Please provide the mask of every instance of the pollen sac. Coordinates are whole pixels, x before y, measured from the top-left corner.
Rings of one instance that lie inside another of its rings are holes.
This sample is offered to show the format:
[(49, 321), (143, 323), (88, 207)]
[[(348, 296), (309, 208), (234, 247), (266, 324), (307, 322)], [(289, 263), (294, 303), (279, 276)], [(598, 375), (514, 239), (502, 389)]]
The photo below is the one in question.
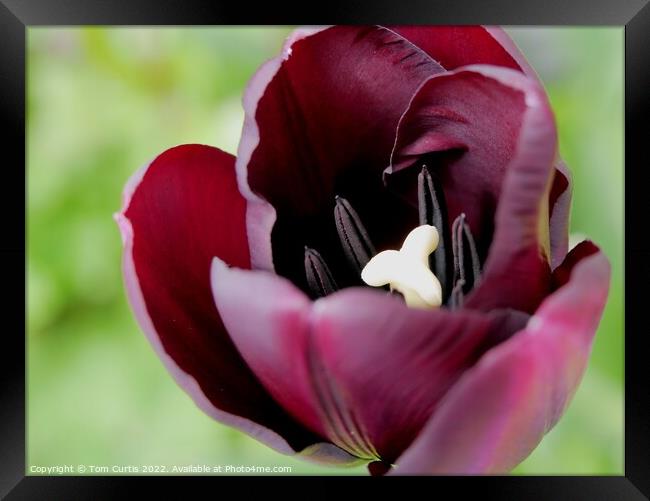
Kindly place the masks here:
[(453, 284), (452, 256), (450, 250), (450, 238), (447, 220), (447, 208), (444, 193), (438, 180), (433, 177), (427, 166), (423, 165), (422, 169), (418, 176), (418, 204), (420, 225), (430, 225), (436, 227), (439, 232), (439, 242), (437, 247), (430, 257), (430, 267), (441, 283), (444, 299), (449, 298)]
[(343, 249), (348, 261), (355, 272), (360, 273), (363, 268), (376, 253), (375, 248), (370, 239), (368, 234), (357, 213), (345, 198), (337, 196), (335, 202), (334, 215), (337, 232)]
[(429, 255), (436, 249), (439, 239), (438, 231), (434, 226), (423, 225), (412, 230), (406, 238), (400, 250), (389, 250), (383, 251), (372, 257), (362, 271), (361, 277), (364, 282), (371, 286), (379, 287), (389, 284), (392, 290), (396, 290), (402, 294), (407, 305), (418, 308), (432, 308), (439, 307), (442, 303), (442, 292), (440, 283), (434, 273), (429, 269), (428, 260)]
[(305, 246), (304, 263), (307, 282), (310, 290), (315, 297), (323, 297), (337, 291), (338, 287), (329, 268), (320, 254), (314, 249)]
[(451, 310), (455, 310), (463, 307), (464, 302), (463, 287), (465, 286), (465, 282), (463, 279), (459, 279), (456, 283), (454, 287), (451, 292), (447, 305)]
[(464, 213), (461, 213), (454, 221), (452, 225), (452, 244), (454, 268), (454, 289), (458, 289), (457, 283), (462, 282), (460, 292), (465, 293), (469, 292), (480, 280), (480, 263), (474, 239)]

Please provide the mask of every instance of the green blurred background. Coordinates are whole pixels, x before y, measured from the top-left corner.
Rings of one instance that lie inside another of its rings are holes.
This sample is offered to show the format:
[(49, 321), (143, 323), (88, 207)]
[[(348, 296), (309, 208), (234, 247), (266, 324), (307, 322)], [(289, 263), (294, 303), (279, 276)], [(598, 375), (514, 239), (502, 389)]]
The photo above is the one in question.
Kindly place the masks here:
[[(365, 473), (364, 467), (342, 470), (316, 465), (282, 455), (204, 415), (169, 376), (140, 331), (126, 301), (120, 268), (121, 240), (111, 214), (120, 208), (123, 184), (136, 169), (170, 146), (187, 142), (211, 144), (235, 154), (243, 119), (241, 97), (245, 84), (261, 63), (277, 53), (288, 28), (195, 28), (191, 29), (89, 28), (29, 28), (28, 33), (28, 451), (28, 465), (157, 465), (216, 464), (293, 466), (293, 473)], [(515, 473), (529, 474), (623, 474), (623, 28), (561, 28), (519, 27), (508, 29), (546, 85), (558, 121), (561, 154), (573, 171), (575, 184), (571, 232), (594, 239), (605, 250), (614, 268), (608, 305), (596, 338), (588, 371), (566, 415)]]

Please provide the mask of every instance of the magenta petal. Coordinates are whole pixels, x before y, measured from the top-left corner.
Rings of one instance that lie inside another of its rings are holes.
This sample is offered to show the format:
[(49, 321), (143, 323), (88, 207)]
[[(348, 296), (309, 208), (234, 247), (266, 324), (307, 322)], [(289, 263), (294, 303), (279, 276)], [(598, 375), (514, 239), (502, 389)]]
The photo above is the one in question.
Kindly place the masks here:
[(569, 282), (574, 267), (581, 261), (587, 257), (600, 251), (600, 249), (592, 242), (588, 240), (585, 240), (576, 245), (565, 257), (564, 261), (553, 271), (553, 290), (558, 289)]
[(311, 302), (308, 297), (286, 279), (265, 271), (251, 271), (228, 267), (222, 260), (214, 258), (211, 272), (214, 300), (220, 314), (240, 353), (269, 391), (288, 411), (311, 429), (326, 438), (327, 432), (321, 425), (316, 399), (311, 388), (306, 360)]
[[(538, 75), (530, 65), (511, 37), (507, 34), (505, 30), (498, 26), (483, 26), (482, 28), (493, 38), (494, 38), (516, 63), (520, 70), (524, 72), (526, 75), (539, 81)], [(495, 62), (489, 64), (504, 65)]]
[(327, 373), (330, 386), (335, 388), (361, 433), (387, 463), (392, 463), (414, 439), (449, 389), (485, 352), (524, 326), (529, 316), (518, 312), (496, 311), (490, 314), (466, 311), (451, 312), (446, 310), (422, 311), (406, 307), (401, 300), (371, 290), (353, 289), (329, 297), (315, 305), (312, 320), (315, 352), (319, 355), (322, 370)]
[(486, 262), (481, 283), (467, 300), (467, 306), (486, 310), (509, 307), (531, 313), (550, 289), (550, 250), (548, 222), (548, 194), (556, 153), (556, 132), (553, 116), (543, 89), (537, 82), (514, 70), (492, 66), (468, 66), (429, 79), (417, 92), (400, 122), (391, 164), (387, 171), (388, 183), (392, 173), (410, 166), (423, 156), (441, 180), (448, 206), (449, 224), (461, 212), (465, 213), (477, 241), (479, 254)]
[(551, 259), (551, 265), (554, 270), (562, 262), (568, 251), (569, 237), (569, 220), (571, 204), (572, 190), (572, 178), (567, 166), (561, 159), (557, 159), (555, 166), (555, 174), (549, 197), (550, 214), (549, 227), (549, 231)]
[[(395, 127), (414, 90), (428, 76), (443, 70), (424, 53), (391, 31), (380, 27), (351, 27), (337, 26), (303, 37), (293, 37), (280, 58), (267, 63), (253, 79), (246, 92), (244, 102), (248, 119), (244, 129), (238, 165), (245, 164), (247, 186), (278, 208), (289, 207), (310, 212), (331, 193), (335, 176), (343, 169), (370, 165), (380, 169), (390, 153)], [(249, 134), (258, 139), (255, 145), (248, 138)], [(289, 189), (301, 185), (301, 190)]]
[(522, 67), (525, 60), (515, 49), (514, 44), (504, 31), (491, 30), (482, 26), (395, 26), (390, 28), (398, 33), (423, 50), (448, 70), (452, 70), (462, 66), (477, 64), (487, 64), (506, 67), (518, 70), (528, 68), (528, 64)]
[(395, 474), (431, 473), (442, 474), (502, 473), (510, 470), (526, 457), (559, 419), (574, 394), (587, 364), (593, 337), (606, 301), (610, 272), (608, 261), (602, 252), (585, 258), (577, 264), (567, 284), (545, 300), (529, 322), (526, 328), (486, 354), (450, 391), (441, 403), (440, 407), (411, 447), (398, 459)]
[[(563, 260), (568, 250), (568, 231), (572, 181), (570, 172), (564, 162), (558, 158), (555, 163), (555, 174), (549, 198), (550, 214), (550, 236), (551, 265), (554, 270)], [(484, 26), (485, 30), (507, 51), (526, 75), (541, 83), (540, 79), (511, 38), (502, 28), (495, 26)]]
[[(390, 175), (411, 165), (424, 156), (457, 149), (457, 154), (445, 159), (425, 161), (438, 176), (444, 189), (448, 207), (449, 225), (461, 212), (465, 213), (481, 251), (486, 251), (493, 231), (492, 220), (508, 165), (514, 155), (526, 107), (525, 96), (520, 90), (482, 73), (464, 69), (436, 76), (428, 80), (416, 93), (399, 123), (391, 165), (386, 174)], [(521, 79), (526, 79), (514, 70), (493, 69)]]
[[(237, 169), (241, 191), (249, 201), (248, 232), (253, 268), (273, 270), (297, 282), (302, 274), (303, 245), (321, 249), (327, 247), (326, 239), (337, 236), (333, 229), (330, 235), (313, 224), (314, 220), (331, 222), (335, 194), (345, 195), (346, 186), (362, 184), (364, 189), (354, 190), (370, 201), (375, 199), (375, 192), (382, 191), (381, 172), (386, 166), (394, 140), (395, 127), (413, 93), (423, 80), (432, 74), (443, 71), (428, 55), (392, 31), (379, 27), (338, 26), (319, 30), (301, 31), (291, 37), (280, 56), (266, 63), (251, 80), (244, 95), (245, 121), (238, 152)], [(271, 233), (273, 227), (273, 247), (278, 250), (272, 254)], [(352, 201), (359, 206), (365, 201)]]
[(227, 334), (212, 300), (209, 277), (211, 258), (217, 255), (233, 265), (249, 267), (249, 260), (244, 220), (245, 202), (237, 190), (233, 156), (211, 147), (199, 145), (184, 145), (167, 150), (133, 176), (125, 188), (123, 211), (116, 216), (124, 242), (123, 271), (129, 300), (141, 327), (167, 368), (180, 386), (189, 393), (199, 407), (215, 419), (240, 429), (283, 452), (299, 450), (314, 443), (316, 438), (298, 425), (272, 400), (242, 360)]
[[(448, 70), (452, 70), (464, 65), (487, 64), (506, 67), (523, 71), (527, 76), (541, 83), (540, 79), (509, 35), (502, 28), (495, 26), (463, 26), (459, 27), (449, 26), (414, 26), (404, 27), (400, 26), (393, 29), (426, 52)], [(568, 243), (568, 222), (571, 192), (571, 178), (565, 164), (559, 159), (555, 164), (556, 174), (550, 196), (551, 218), (550, 224), (551, 232), (550, 237), (552, 268), (557, 267), (566, 254)]]
[(370, 460), (378, 458), (391, 462), (410, 444), (450, 386), (487, 350), (523, 326), (529, 316), (499, 311), (489, 315), (477, 312), (422, 311), (408, 308), (399, 299), (368, 289), (347, 289), (312, 303), (306, 296), (288, 281), (268, 272), (239, 270), (225, 266), (220, 260), (215, 259), (212, 272), (213, 290), (217, 307), (239, 351), (271, 394), (301, 423), (354, 455)]
[[(529, 79), (515, 76), (492, 74), (504, 83), (520, 89), (526, 95), (526, 107), (514, 154), (507, 168), (495, 217), (495, 232), (481, 282), (468, 299), (466, 306), (487, 309), (507, 306), (531, 313), (549, 292), (551, 261), (549, 218), (549, 196), (555, 171), (553, 166), (557, 156), (557, 134), (553, 115), (543, 89)], [(493, 290), (500, 290), (498, 295), (493, 294)]]

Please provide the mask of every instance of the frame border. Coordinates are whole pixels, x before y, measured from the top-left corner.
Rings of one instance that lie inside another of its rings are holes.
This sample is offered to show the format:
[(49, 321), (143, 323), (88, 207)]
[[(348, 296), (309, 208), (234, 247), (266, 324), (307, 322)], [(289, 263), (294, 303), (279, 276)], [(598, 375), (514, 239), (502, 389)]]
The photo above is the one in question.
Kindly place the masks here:
[[(10, 282), (3, 308), (18, 330), (26, 331), (26, 297), (14, 293), (21, 289), (21, 261), (26, 274), (26, 171), (9, 167), (25, 164), (25, 115), (26, 29), (31, 26), (68, 25), (148, 25), (283, 24), (435, 24), (566, 25), (604, 25), (625, 27), (625, 262), (625, 475), (606, 477), (573, 476), (551, 477), (432, 477), (436, 487), (452, 488), (455, 492), (534, 499), (564, 498), (598, 500), (650, 498), (650, 394), (647, 383), (644, 312), (647, 306), (643, 292), (650, 281), (650, 237), (645, 229), (649, 224), (642, 218), (648, 211), (645, 177), (649, 168), (644, 148), (649, 139), (642, 120), (650, 114), (650, 0), (547, 0), (543, 2), (499, 0), (458, 0), (443, 5), (443, 0), (401, 1), (399, 5), (383, 0), (364, 5), (357, 2), (328, 4), (328, 10), (292, 6), (291, 15), (284, 13), (272, 2), (254, 9), (245, 4), (202, 2), (198, 0), (131, 0), (128, 4), (101, 0), (0, 0), (0, 120), (3, 132), (3, 151), (11, 155), (5, 171), (13, 176), (11, 187), (0, 199), (2, 213), (6, 215), (0, 245), (0, 257), (13, 265), (3, 267)], [(152, 487), (151, 477), (26, 477), (25, 339), (9, 330), (4, 338), (0, 369), (3, 379), (0, 398), (0, 497), (11, 493), (11, 499), (54, 498), (104, 498), (131, 490), (136, 482)], [(157, 486), (163, 485), (169, 495), (169, 477), (155, 477)], [(190, 480), (204, 482), (212, 477), (199, 477)], [(191, 479), (181, 476), (183, 486)], [(15, 217), (16, 207), (24, 209)]]

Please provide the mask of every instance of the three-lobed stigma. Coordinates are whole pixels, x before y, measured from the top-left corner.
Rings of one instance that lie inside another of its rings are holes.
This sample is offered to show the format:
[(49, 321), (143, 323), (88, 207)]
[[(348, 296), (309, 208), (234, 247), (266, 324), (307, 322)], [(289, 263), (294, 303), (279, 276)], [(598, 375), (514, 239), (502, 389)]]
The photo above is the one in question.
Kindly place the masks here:
[(386, 285), (390, 285), (391, 290), (396, 290), (402, 294), (407, 305), (411, 307), (422, 308), (434, 308), (442, 305), (442, 291), (440, 282), (429, 267), (429, 255), (437, 248), (439, 241), (439, 235), (437, 229), (433, 226), (425, 224), (417, 227), (408, 234), (400, 250), (385, 250), (372, 257), (361, 273), (362, 280), (370, 286), (378, 287)]

